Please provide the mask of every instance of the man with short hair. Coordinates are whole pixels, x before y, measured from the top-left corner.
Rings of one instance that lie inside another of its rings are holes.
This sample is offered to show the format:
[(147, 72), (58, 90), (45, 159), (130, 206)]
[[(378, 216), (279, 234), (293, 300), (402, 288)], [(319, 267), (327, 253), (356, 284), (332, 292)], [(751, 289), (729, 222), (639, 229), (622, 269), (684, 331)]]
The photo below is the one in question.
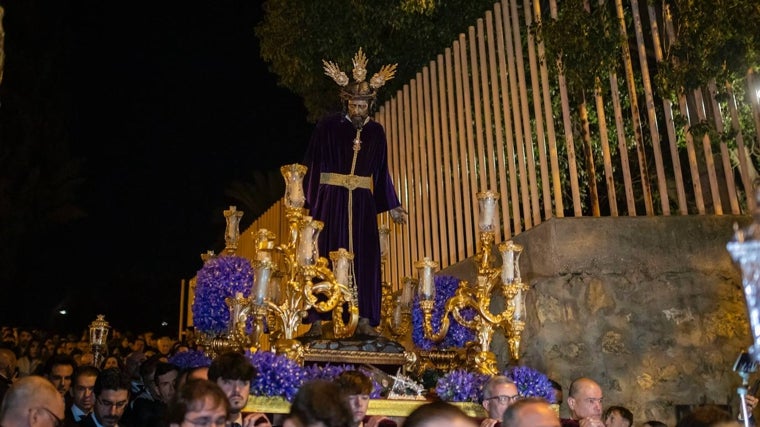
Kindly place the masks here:
[(604, 411), (603, 418), (606, 427), (633, 427), (633, 415), (630, 410), (622, 406), (610, 406)]
[(73, 374), (76, 369), (77, 365), (73, 357), (66, 354), (59, 354), (51, 357), (46, 363), (44, 372), (47, 378), (57, 389), (62, 396), (66, 397), (71, 387)]
[(567, 403), (571, 415), (571, 419), (561, 419), (562, 427), (605, 427), (602, 418), (603, 393), (599, 384), (590, 378), (582, 377), (573, 381), (570, 386), (568, 394)]
[(129, 415), (129, 420), (124, 419), (127, 424), (143, 427), (160, 427), (165, 425), (163, 419), (169, 403), (175, 396), (175, 383), (180, 369), (175, 365), (164, 362), (158, 362), (153, 369), (153, 378), (151, 382), (154, 398), (149, 399), (144, 397), (137, 397), (132, 403)]
[(65, 411), (65, 406), (63, 398), (49, 381), (40, 376), (30, 375), (19, 380), (8, 390), (0, 410), (0, 424), (4, 427), (22, 427), (41, 426), (56, 427), (61, 425)]
[(118, 368), (111, 368), (103, 371), (97, 377), (94, 388), (95, 402), (92, 413), (81, 421), (79, 425), (83, 427), (118, 427), (122, 416), (126, 407), (129, 402), (130, 390), (130, 382)]
[(480, 427), (494, 427), (500, 424), (505, 410), (520, 398), (516, 384), (506, 376), (500, 375), (495, 375), (485, 384), (484, 389), (482, 405), (489, 416), (480, 422)]
[(208, 379), (218, 384), (227, 396), (231, 407), (230, 418), (232, 427), (252, 427), (256, 424), (260, 427), (272, 427), (265, 414), (259, 413), (243, 414), (242, 410), (246, 406), (250, 392), (251, 381), (257, 373), (255, 369), (244, 355), (236, 352), (227, 352), (214, 359), (208, 369)]
[(92, 366), (80, 366), (74, 373), (70, 390), (71, 404), (66, 410), (65, 423), (67, 427), (72, 426), (76, 426), (82, 419), (86, 418), (93, 409), (95, 401), (94, 388), (97, 377), (99, 373), (98, 369)]
[(560, 421), (558, 416), (549, 403), (542, 399), (538, 398), (526, 398), (516, 402), (508, 407), (504, 413), (502, 427), (560, 427)]

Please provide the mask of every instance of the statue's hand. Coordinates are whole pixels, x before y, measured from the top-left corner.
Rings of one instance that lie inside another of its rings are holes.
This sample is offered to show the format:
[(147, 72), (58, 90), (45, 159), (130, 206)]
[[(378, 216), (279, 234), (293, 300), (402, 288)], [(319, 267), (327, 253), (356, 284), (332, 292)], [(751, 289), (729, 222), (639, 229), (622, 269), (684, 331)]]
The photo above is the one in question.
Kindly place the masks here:
[(403, 207), (399, 206), (389, 211), (393, 221), (397, 224), (401, 224), (403, 225), (407, 224), (408, 217), (408, 213)]

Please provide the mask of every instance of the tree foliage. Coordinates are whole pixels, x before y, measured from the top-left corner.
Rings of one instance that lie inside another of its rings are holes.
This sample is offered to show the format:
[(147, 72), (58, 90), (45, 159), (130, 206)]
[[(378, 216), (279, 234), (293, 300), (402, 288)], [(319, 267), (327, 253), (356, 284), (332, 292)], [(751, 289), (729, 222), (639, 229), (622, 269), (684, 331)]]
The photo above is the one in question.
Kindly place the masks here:
[(270, 70), (279, 76), (279, 83), (302, 97), (309, 112), (309, 119), (315, 121), (325, 113), (337, 109), (336, 83), (324, 75), (321, 60), (326, 59), (338, 63), (344, 71), (350, 71), (352, 56), (361, 46), (369, 59), (368, 76), (372, 76), (383, 64), (398, 63), (397, 75), (380, 92), (378, 102), (391, 98), (425, 65), (452, 43), (460, 33), (464, 32), (495, 3), (491, 0), (437, 0), (434, 8), (415, 9), (409, 0), (354, 0), (350, 1), (330, 0), (311, 1), (301, 0), (268, 0), (263, 4), (265, 17), (255, 30), (261, 42), (261, 57), (270, 64)]
[(705, 85), (713, 78), (720, 82), (734, 82), (745, 77), (748, 70), (760, 67), (760, 32), (756, 29), (760, 19), (760, 2), (753, 0), (665, 0), (665, 4), (670, 7), (674, 24), (674, 37), (665, 47), (665, 61), (662, 65), (657, 78), (658, 86), (661, 94), (672, 99), (682, 88), (688, 90)]

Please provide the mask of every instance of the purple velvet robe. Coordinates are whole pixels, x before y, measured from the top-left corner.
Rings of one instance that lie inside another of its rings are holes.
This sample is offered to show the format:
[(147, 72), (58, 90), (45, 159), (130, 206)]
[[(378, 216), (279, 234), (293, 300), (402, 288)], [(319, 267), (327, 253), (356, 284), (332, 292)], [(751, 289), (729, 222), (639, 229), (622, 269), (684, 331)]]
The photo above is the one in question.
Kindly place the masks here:
[[(381, 290), (380, 252), (377, 214), (401, 206), (388, 171), (386, 137), (382, 126), (370, 119), (363, 128), (361, 134), (361, 149), (358, 154), (354, 175), (372, 177), (372, 189), (356, 188), (353, 192), (353, 230), (354, 272), (358, 293), (359, 312), (361, 317), (367, 317), (372, 326), (378, 325), (380, 320)], [(319, 236), (320, 255), (329, 259), (329, 252), (342, 248), (349, 250), (348, 237), (348, 188), (320, 183), (320, 173), (350, 174), (353, 155), (353, 143), (356, 131), (351, 122), (342, 114), (328, 116), (318, 123), (312, 135), (306, 154), (304, 163), (308, 168), (304, 181), (306, 203), (312, 217), (324, 222), (324, 227)]]

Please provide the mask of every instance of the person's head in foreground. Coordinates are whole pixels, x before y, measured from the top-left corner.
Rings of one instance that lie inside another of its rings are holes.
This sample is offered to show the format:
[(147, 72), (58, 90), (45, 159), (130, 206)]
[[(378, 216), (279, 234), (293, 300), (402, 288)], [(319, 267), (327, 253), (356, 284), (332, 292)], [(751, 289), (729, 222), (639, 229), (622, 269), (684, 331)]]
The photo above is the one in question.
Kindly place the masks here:
[(516, 384), (512, 380), (505, 376), (497, 375), (490, 378), (484, 387), (484, 391), (482, 405), (486, 410), (488, 417), (492, 419), (501, 420), (506, 409), (520, 398)]
[(417, 408), (408, 416), (403, 425), (405, 427), (477, 427), (476, 422), (458, 407), (449, 403), (442, 401), (437, 401), (422, 405)]
[(697, 408), (685, 416), (677, 423), (676, 427), (737, 427), (741, 424), (728, 412), (715, 405), (705, 405)]
[(343, 397), (349, 405), (353, 414), (353, 421), (355, 426), (360, 424), (364, 419), (366, 415), (373, 386), (371, 379), (362, 372), (355, 370), (349, 370), (342, 373), (337, 377), (335, 381), (340, 388)]
[(560, 421), (556, 411), (552, 408), (548, 402), (542, 399), (530, 397), (519, 400), (505, 410), (502, 423), (502, 427), (560, 427)]
[(40, 376), (33, 375), (22, 378), (9, 388), (0, 407), (0, 424), (4, 427), (25, 427), (32, 426), (57, 427), (62, 425), (65, 414), (65, 405), (63, 397), (50, 381)]
[(610, 406), (604, 411), (603, 418), (606, 427), (633, 427), (633, 415), (631, 411), (624, 407), (620, 406)]
[(313, 380), (305, 383), (300, 387), (291, 405), (290, 413), (283, 423), (283, 427), (350, 427), (354, 425), (352, 412), (346, 401), (342, 396), (339, 386), (334, 382), (322, 380)]
[(225, 426), (230, 414), (230, 404), (226, 394), (215, 382), (203, 379), (190, 379), (182, 385), (167, 408), (166, 419), (170, 427)]

